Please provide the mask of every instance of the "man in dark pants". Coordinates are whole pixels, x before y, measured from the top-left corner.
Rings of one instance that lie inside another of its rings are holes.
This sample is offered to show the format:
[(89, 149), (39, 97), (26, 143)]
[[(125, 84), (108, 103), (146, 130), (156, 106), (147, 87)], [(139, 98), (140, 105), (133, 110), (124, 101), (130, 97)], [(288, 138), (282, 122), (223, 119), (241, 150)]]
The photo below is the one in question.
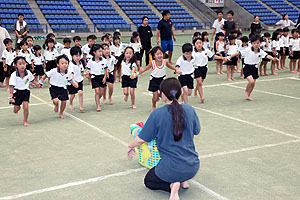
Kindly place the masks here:
[[(171, 64), (175, 64), (171, 62), (172, 58), (173, 46), (173, 41), (176, 42), (176, 39), (173, 27), (173, 24), (171, 20), (170, 19), (170, 12), (169, 10), (165, 10), (162, 12), (162, 16), (163, 18), (159, 21), (157, 29), (157, 45), (159, 45), (159, 36), (161, 39), (161, 46), (164, 52), (168, 51), (169, 63)], [(172, 36), (173, 38), (174, 39), (172, 41)]]
[[(148, 20), (149, 20), (147, 16), (144, 16), (142, 19), (142, 24), (143, 25), (139, 26), (138, 31), (140, 36), (142, 47), (140, 53), (142, 58), (143, 57), (144, 52), (145, 52), (146, 58), (146, 65), (150, 64), (149, 63), (149, 53), (148, 53), (152, 47), (152, 39), (153, 35), (152, 30), (150, 26), (148, 26)], [(140, 65), (142, 66), (142, 59)]]
[(225, 38), (227, 42), (227, 38), (232, 31), (238, 30), (237, 25), (233, 18), (234, 14), (235, 13), (231, 10), (227, 12), (227, 21), (224, 22), (223, 29), (225, 32)]
[(4, 75), (4, 70), (3, 65), (2, 54), (6, 47), (5, 46), (3, 42), (4, 39), (9, 38), (10, 38), (10, 36), (7, 30), (3, 27), (2, 28), (1, 20), (0, 18), (0, 87), (4, 87), (3, 82), (5, 78)]

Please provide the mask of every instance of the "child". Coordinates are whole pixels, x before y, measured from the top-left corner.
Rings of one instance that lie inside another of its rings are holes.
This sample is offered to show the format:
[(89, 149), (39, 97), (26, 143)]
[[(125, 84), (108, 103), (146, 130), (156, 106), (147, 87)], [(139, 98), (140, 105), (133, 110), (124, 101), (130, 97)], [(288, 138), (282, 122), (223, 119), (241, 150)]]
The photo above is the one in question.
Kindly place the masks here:
[(27, 41), (28, 46), (28, 50), (33, 54), (34, 54), (33, 47), (34, 43), (33, 38), (32, 36), (27, 36), (25, 39), (26, 43)]
[(44, 58), (41, 53), (41, 46), (39, 45), (35, 45), (33, 48), (34, 55), (33, 57), (34, 67), (34, 71), (35, 79), (36, 81), (41, 79), (44, 74), (45, 74), (44, 70), (46, 67), (45, 61)]
[(43, 47), (45, 49), (44, 52), (44, 57), (46, 65), (46, 70), (47, 72), (51, 70), (52, 69), (57, 67), (56, 61), (55, 61), (56, 59), (59, 55), (59, 53), (55, 47), (55, 43), (53, 39), (51, 38), (47, 39), (46, 39), (44, 44)]
[[(242, 43), (241, 38), (242, 40), (242, 35), (241, 31), (236, 31), (236, 44), (239, 50), (242, 46)], [(236, 67), (236, 71), (237, 73), (241, 73), (242, 74), (240, 70), (240, 65), (239, 67), (240, 63), (240, 57), (238, 57), (238, 59)]]
[(71, 40), (69, 38), (65, 38), (63, 39), (64, 47), (61, 51), (62, 56), (63, 55), (65, 55), (70, 59), (68, 60), (72, 60), (72, 56), (70, 54)]
[(82, 73), (84, 70), (83, 66), (80, 60), (81, 60), (81, 56), (82, 52), (81, 53), (81, 48), (75, 46), (70, 49), (70, 54), (72, 58), (72, 59), (67, 70), (73, 73), (73, 77), (72, 78), (78, 85), (78, 87), (74, 87), (74, 86), (69, 84), (67, 87), (68, 91), (70, 95), (70, 100), (69, 107), (72, 111), (74, 109), (73, 105), (73, 101), (75, 97), (75, 96), (78, 92), (79, 100), (80, 108), (79, 108), (81, 112), (85, 111), (85, 109), (83, 106), (83, 78)]
[[(114, 79), (114, 72), (115, 66), (117, 62), (116, 58), (110, 54), (110, 50), (109, 45), (105, 44), (103, 44), (103, 56), (106, 60), (107, 62), (108, 72), (106, 81), (108, 86), (109, 92), (109, 101), (112, 106), (114, 103), (112, 99)], [(103, 98), (103, 102), (101, 103), (105, 104), (107, 103), (106, 100), (106, 94), (107, 86), (105, 86), (104, 89)]]
[(29, 107), (30, 91), (29, 86), (30, 82), (32, 82), (38, 87), (39, 87), (39, 83), (35, 81), (33, 76), (30, 71), (26, 69), (26, 61), (24, 57), (19, 56), (15, 58), (13, 62), (15, 66), (16, 70), (16, 71), (11, 74), (11, 77), (9, 83), (10, 86), (9, 103), (13, 104), (14, 106), (13, 112), (17, 114), (21, 107), (19, 106), (23, 105), (24, 115), (24, 123), (23, 121), (24, 126), (30, 126), (29, 122), (28, 124)]
[[(225, 44), (224, 40), (225, 36), (222, 32), (218, 34), (218, 41), (216, 43), (216, 54), (220, 56), (225, 57)], [(220, 75), (220, 74), (224, 74), (222, 70), (223, 66), (222, 67), (223, 61), (224, 60), (217, 60), (216, 65), (217, 74)]]
[(106, 44), (110, 46), (111, 44), (109, 38), (110, 37), (106, 34), (101, 37), (102, 44)]
[(122, 75), (122, 85), (124, 96), (125, 94), (124, 101), (127, 102), (128, 100), (129, 94), (128, 89), (130, 86), (130, 94), (131, 98), (132, 108), (135, 109), (137, 108), (135, 104), (135, 89), (137, 88), (137, 84), (138, 78), (137, 79), (138, 74), (136, 73), (139, 69), (136, 62), (136, 58), (134, 53), (134, 49), (131, 47), (126, 47), (123, 54), (119, 57), (117, 65), (118, 69), (121, 65)]
[(73, 37), (73, 41), (75, 45), (76, 46), (82, 48), (81, 45), (81, 37), (79, 36), (75, 36)]
[(132, 33), (132, 35), (129, 45), (130, 46), (134, 49), (134, 53), (136, 57), (137, 61), (137, 66), (140, 67), (140, 63), (141, 59), (140, 49), (142, 48), (140, 41), (140, 37), (138, 31), (137, 33), (136, 31)]
[(245, 96), (246, 100), (252, 101), (255, 100), (250, 97), (250, 96), (254, 88), (256, 80), (259, 77), (258, 72), (258, 65), (260, 61), (261, 58), (266, 58), (271, 59), (274, 61), (279, 60), (275, 57), (273, 57), (269, 55), (264, 51), (259, 49), (261, 45), (261, 40), (259, 36), (255, 35), (250, 39), (252, 47), (244, 50), (240, 52), (234, 53), (233, 55), (229, 56), (229, 60), (236, 56), (240, 55), (245, 57), (243, 69), (244, 76), (248, 81), (248, 83), (245, 92)]
[(54, 43), (55, 47), (60, 54), (61, 52), (61, 51), (64, 47), (61, 43), (57, 42), (56, 39), (55, 35), (53, 33), (49, 33), (46, 37), (46, 39), (49, 39), (50, 38), (54, 40)]
[(33, 54), (28, 49), (28, 45), (26, 41), (24, 40), (23, 39), (20, 43), (20, 46), (21, 50), (18, 54), (18, 56), (20, 56), (25, 57), (26, 63), (27, 61), (27, 65), (26, 69), (31, 71), (32, 73), (34, 69), (33, 56)]
[(292, 37), (290, 40), (289, 46), (290, 50), (290, 57), (289, 55), (290, 61), (290, 72), (292, 73), (296, 73), (296, 65), (298, 58), (299, 60), (300, 54), (300, 45), (299, 43), (300, 41), (298, 37), (299, 37), (299, 33), (298, 29), (294, 29), (291, 31), (293, 39)]
[(196, 79), (197, 83), (197, 85), (195, 89), (196, 91), (195, 96), (197, 96), (197, 92), (199, 92), (200, 96), (201, 103), (204, 103), (204, 97), (203, 92), (202, 85), (206, 76), (208, 68), (208, 60), (214, 58), (212, 57), (219, 59), (225, 59), (225, 57), (218, 56), (216, 55), (214, 56), (212, 52), (208, 49), (205, 49), (203, 46), (203, 41), (199, 38), (195, 38), (193, 41), (194, 47), (195, 47), (192, 55), (195, 59), (195, 63), (194, 65), (195, 69), (194, 74), (194, 78)]
[[(242, 44), (239, 49), (239, 51), (245, 50), (245, 49), (249, 47), (249, 38), (247, 36), (243, 36), (241, 39)], [(244, 57), (241, 57), (242, 66), (240, 72), (240, 78), (242, 79), (244, 78), (243, 75)]]
[(188, 43), (187, 43), (182, 46), (182, 51), (183, 55), (179, 57), (176, 63), (175, 68), (179, 68), (182, 73), (178, 76), (180, 77), (178, 78), (181, 84), (183, 91), (182, 95), (182, 99), (185, 104), (188, 104), (188, 95), (189, 97), (192, 93), (192, 91), (194, 88), (193, 82), (194, 82), (193, 78), (194, 68), (194, 62), (195, 60), (192, 55), (193, 49), (193, 48), (192, 44)]
[(108, 38), (109, 45), (110, 47), (113, 43), (113, 38), (112, 34), (108, 33), (105, 34), (106, 38)]
[(209, 36), (208, 31), (207, 33), (206, 31), (202, 33), (202, 36), (203, 46), (205, 49), (209, 49), (210, 51), (210, 47), (209, 38), (208, 40)]
[[(278, 57), (279, 57), (280, 47), (280, 40), (281, 36), (279, 31), (275, 31), (274, 33), (273, 31), (272, 40), (272, 48), (273, 56)], [(275, 71), (275, 70), (279, 70), (278, 65), (279, 64), (277, 60), (271, 62), (271, 75), (278, 75)], [(277, 69), (276, 67), (275, 65), (277, 65)]]
[(163, 58), (163, 50), (161, 47), (157, 46), (152, 49), (151, 52), (152, 57), (154, 60), (145, 67), (144, 68), (140, 68), (139, 73), (141, 74), (150, 69), (152, 69), (152, 71), (150, 77), (150, 81), (148, 90), (153, 93), (152, 104), (152, 111), (156, 108), (156, 104), (159, 100), (159, 91), (161, 83), (166, 77), (166, 67), (173, 70), (178, 74), (182, 73), (181, 72), (177, 67), (175, 70), (175, 67), (171, 65), (164, 59)]
[(197, 32), (199, 31), (195, 32), (194, 33), (192, 39), (192, 41), (197, 38), (202, 38), (202, 36), (201, 32)]
[[(235, 68), (236, 64), (237, 66), (238, 57), (235, 57), (226, 63), (227, 67), (227, 80), (229, 81), (233, 81), (235, 80), (233, 76)], [(229, 45), (227, 47), (227, 56), (233, 55), (234, 53), (238, 52), (238, 46), (236, 44), (236, 37), (233, 35), (229, 35), (228, 39), (229, 43)]]
[(16, 56), (16, 53), (14, 49), (13, 48), (13, 41), (9, 38), (7, 38), (3, 40), (3, 42), (6, 48), (3, 52), (2, 57), (3, 64), (4, 70), (5, 84), (6, 82), (7, 91), (9, 91), (9, 83), (10, 77), (14, 69), (13, 63)]
[[(122, 46), (120, 42), (120, 38), (118, 36), (114, 36), (116, 37), (113, 37), (113, 45), (110, 46), (110, 50), (112, 55), (117, 59), (120, 57), (123, 52), (123, 50)], [(121, 69), (115, 69), (114, 72), (114, 78), (116, 84), (117, 82), (117, 77), (116, 79), (117, 72), (119, 77), (119, 82), (121, 82)]]
[(79, 87), (77, 83), (73, 81), (71, 72), (68, 69), (69, 61), (67, 56), (65, 55), (61, 55), (56, 58), (57, 68), (52, 69), (45, 74), (40, 81), (41, 85), (42, 84), (44, 83), (44, 79), (49, 78), (50, 78), (50, 85), (51, 85), (49, 89), (51, 97), (52, 100), (55, 107), (54, 108), (54, 112), (58, 112), (59, 110), (59, 99), (61, 102), (59, 116), (62, 120), (66, 118), (63, 114), (64, 111), (66, 106), (66, 102), (69, 98), (68, 97), (68, 93), (67, 86), (70, 82), (75, 88)]
[[(270, 37), (271, 37), (270, 33), (266, 32), (265, 34), (264, 32), (263, 42), (261, 44), (262, 50), (266, 52), (268, 55), (273, 56), (272, 48), (271, 43)], [(259, 72), (260, 76), (268, 76), (267, 71), (267, 63), (271, 60), (267, 58), (262, 58), (262, 61), (259, 67)], [(262, 68), (265, 71), (263, 72), (262, 73)]]
[(94, 44), (91, 49), (90, 54), (94, 57), (88, 61), (86, 68), (88, 69), (87, 73), (90, 75), (91, 79), (92, 87), (95, 91), (95, 100), (97, 108), (97, 112), (101, 112), (100, 103), (100, 99), (103, 95), (104, 93), (104, 89), (106, 85), (107, 73), (107, 64), (106, 60), (102, 57), (103, 53), (103, 47), (99, 44)]
[(83, 57), (83, 58), (85, 62), (85, 64), (88, 63), (88, 62), (92, 57), (90, 53), (90, 51), (92, 47), (96, 42), (97, 38), (95, 35), (89, 35), (87, 38), (87, 44), (86, 44), (82, 47)]
[(286, 27), (283, 29), (283, 33), (281, 37), (281, 43), (280, 54), (281, 58), (280, 61), (280, 65), (281, 69), (288, 69), (285, 66), (286, 59), (286, 56), (290, 55), (289, 54), (289, 29), (290, 28)]

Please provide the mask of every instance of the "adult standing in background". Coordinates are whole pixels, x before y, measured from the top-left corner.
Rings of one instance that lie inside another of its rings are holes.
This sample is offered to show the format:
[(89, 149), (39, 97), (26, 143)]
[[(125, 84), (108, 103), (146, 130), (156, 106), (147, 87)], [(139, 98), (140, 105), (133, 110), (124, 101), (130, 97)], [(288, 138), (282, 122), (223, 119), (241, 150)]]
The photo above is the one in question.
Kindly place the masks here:
[(233, 18), (234, 16), (234, 12), (231, 10), (227, 12), (227, 20), (224, 22), (223, 29), (225, 32), (225, 38), (227, 41), (227, 38), (232, 31), (238, 30), (236, 23)]
[[(169, 10), (165, 10), (162, 12), (162, 16), (163, 18), (159, 21), (157, 29), (157, 45), (159, 45), (159, 37), (161, 40), (161, 46), (165, 54), (168, 50), (168, 53), (169, 63), (173, 64), (172, 61), (173, 45), (173, 41), (176, 42), (176, 39), (173, 27), (173, 24), (171, 20), (170, 19), (170, 12)], [(172, 36), (173, 38), (173, 40), (172, 41)]]
[(3, 52), (5, 49), (6, 48), (3, 42), (4, 39), (6, 38), (10, 38), (10, 36), (7, 30), (3, 27), (2, 28), (1, 20), (0, 18), (0, 58), (1, 56), (0, 61), (0, 87), (4, 87), (3, 82), (5, 78), (4, 75), (4, 71), (2, 57)]
[(20, 49), (19, 45), (20, 43), (26, 36), (29, 31), (28, 25), (27, 24), (24, 20), (24, 15), (23, 13), (19, 13), (18, 15), (18, 19), (14, 24), (14, 30), (16, 34), (16, 39), (17, 39), (15, 47), (17, 48), (15, 49)]
[(149, 53), (148, 53), (152, 47), (152, 39), (153, 35), (151, 27), (148, 24), (149, 19), (147, 18), (149, 17), (145, 16), (142, 19), (142, 24), (143, 25), (139, 26), (138, 31), (140, 36), (142, 47), (140, 52), (141, 56), (141, 61), (140, 65), (142, 66), (142, 58), (145, 51), (146, 61), (146, 65), (150, 64), (149, 63)]
[(300, 13), (296, 24), (296, 28), (300, 31)]
[(259, 17), (258, 16), (254, 16), (254, 20), (251, 24), (250, 29), (249, 39), (250, 38), (254, 35), (260, 35), (262, 27), (259, 21)]
[(295, 23), (293, 21), (289, 20), (289, 18), (288, 14), (284, 14), (282, 17), (282, 20), (278, 21), (276, 24), (276, 26), (278, 26), (283, 29), (283, 28), (287, 27), (290, 28), (291, 26), (295, 26)]
[(223, 26), (225, 21), (226, 21), (223, 17), (223, 13), (220, 9), (218, 12), (217, 10), (217, 14), (218, 18), (214, 21), (212, 28), (213, 26), (213, 32), (211, 36), (211, 41), (213, 41), (214, 36), (216, 33), (214, 44), (214, 50), (215, 48), (215, 44), (218, 39), (219, 33), (224, 33), (224, 31), (221, 27)]

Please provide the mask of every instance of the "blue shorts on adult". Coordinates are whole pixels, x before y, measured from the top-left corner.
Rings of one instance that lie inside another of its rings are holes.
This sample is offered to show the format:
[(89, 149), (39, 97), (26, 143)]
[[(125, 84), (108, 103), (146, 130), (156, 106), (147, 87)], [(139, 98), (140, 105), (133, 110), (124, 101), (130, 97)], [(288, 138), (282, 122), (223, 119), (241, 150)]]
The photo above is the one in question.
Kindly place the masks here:
[(170, 40), (161, 40), (161, 46), (163, 50), (164, 53), (168, 51), (173, 51), (173, 40), (172, 39)]

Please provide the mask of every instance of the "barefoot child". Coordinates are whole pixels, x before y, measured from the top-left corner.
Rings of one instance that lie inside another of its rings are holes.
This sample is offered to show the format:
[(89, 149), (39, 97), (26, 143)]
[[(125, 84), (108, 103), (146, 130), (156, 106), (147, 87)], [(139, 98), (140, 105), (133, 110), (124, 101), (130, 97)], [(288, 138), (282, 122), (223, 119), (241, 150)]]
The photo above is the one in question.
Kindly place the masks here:
[(189, 97), (192, 93), (193, 88), (194, 90), (194, 82), (193, 78), (194, 68), (194, 62), (195, 60), (193, 56), (192, 57), (193, 47), (190, 43), (187, 43), (182, 46), (182, 51), (183, 55), (179, 57), (176, 63), (175, 68), (179, 69), (182, 73), (178, 76), (180, 77), (178, 78), (181, 84), (183, 91), (182, 96), (181, 96), (184, 103), (187, 104), (188, 104), (188, 95)]
[[(225, 44), (224, 40), (225, 36), (224, 33), (219, 33), (218, 36), (218, 41), (216, 43), (216, 54), (220, 56), (225, 57)], [(223, 74), (222, 67), (223, 69), (222, 63), (223, 65), (223, 60), (217, 60), (216, 64), (216, 68), (217, 72), (218, 75)]]
[[(227, 80), (229, 81), (233, 81), (235, 80), (233, 76), (234, 74), (235, 66), (237, 65), (238, 57), (235, 57), (231, 60), (225, 63), (227, 66)], [(234, 53), (238, 52), (238, 46), (236, 44), (236, 37), (233, 35), (229, 35), (228, 39), (229, 43), (229, 45), (227, 47), (227, 56), (233, 55)]]
[(156, 108), (156, 104), (159, 100), (159, 90), (161, 83), (166, 77), (166, 67), (171, 68), (169, 69), (175, 70), (176, 73), (179, 74), (182, 72), (176, 68), (168, 63), (164, 58), (163, 60), (163, 51), (161, 47), (157, 46), (152, 49), (151, 52), (152, 57), (154, 60), (145, 67), (144, 68), (140, 68), (139, 73), (141, 74), (150, 69), (152, 69), (152, 71), (150, 77), (150, 81), (148, 90), (153, 93), (152, 104), (152, 111)]
[(291, 31), (293, 38), (290, 39), (290, 45), (289, 43), (290, 53), (290, 57), (289, 55), (290, 61), (290, 72), (292, 73), (296, 73), (296, 65), (298, 58), (299, 60), (300, 54), (300, 41), (298, 37), (299, 37), (299, 33), (298, 29), (294, 29)]
[(199, 92), (200, 96), (201, 102), (204, 103), (204, 97), (203, 92), (202, 85), (206, 76), (208, 68), (208, 60), (213, 58), (213, 57), (217, 59), (225, 59), (225, 57), (223, 57), (216, 55), (214, 56), (212, 52), (208, 49), (206, 49), (203, 47), (203, 43), (201, 39), (199, 38), (197, 38), (193, 40), (194, 47), (195, 47), (192, 55), (195, 59), (195, 63), (194, 65), (195, 69), (194, 74), (194, 78), (196, 79), (197, 83), (197, 85), (195, 89), (196, 90)]
[[(65, 55), (60, 55), (56, 60), (57, 64), (57, 68), (52, 69), (46, 73), (40, 81), (41, 84), (45, 83), (44, 82), (45, 78), (50, 78), (50, 87), (49, 89), (51, 98), (55, 107), (54, 108), (54, 112), (56, 112), (61, 111), (59, 112), (59, 116), (62, 120), (63, 119), (67, 118), (63, 115), (66, 105), (66, 101), (70, 98), (68, 98), (68, 93), (67, 86), (70, 82), (76, 89), (78, 86), (78, 84), (72, 80), (72, 74), (68, 69), (69, 61), (67, 56)], [(61, 101), (60, 111), (59, 109), (59, 100)]]
[(287, 69), (285, 65), (286, 60), (286, 56), (289, 56), (289, 29), (290, 28), (286, 27), (283, 29), (283, 33), (281, 37), (281, 42), (282, 40), (281, 44), (280, 53), (281, 58), (280, 61), (280, 65), (281, 69)]
[[(246, 49), (247, 48), (249, 48), (249, 38), (246, 36), (244, 36), (241, 38), (242, 44), (239, 49), (239, 51), (242, 51)], [(242, 65), (240, 72), (240, 78), (243, 79), (244, 79), (243, 72), (244, 61), (244, 57), (241, 57), (241, 61)]]
[(46, 66), (46, 70), (47, 72), (57, 67), (56, 60), (56, 58), (60, 55), (58, 51), (57, 50), (54, 45), (55, 45), (55, 41), (51, 38), (48, 39), (47, 38), (43, 46), (44, 50), (44, 55)]
[[(113, 105), (114, 103), (112, 99), (114, 79), (114, 72), (115, 66), (117, 63), (117, 62), (116, 58), (112, 55), (111, 56), (109, 45), (105, 44), (103, 44), (103, 54), (104, 60), (105, 58), (107, 62), (108, 72), (106, 81), (108, 86), (109, 100), (110, 104)], [(102, 104), (107, 104), (106, 99), (106, 93), (107, 87), (106, 85), (104, 89), (103, 100)]]
[(83, 112), (85, 109), (83, 106), (83, 78), (82, 73), (84, 70), (83, 65), (81, 62), (81, 57), (82, 51), (81, 53), (81, 48), (75, 46), (70, 49), (70, 55), (72, 58), (71, 62), (69, 64), (68, 71), (72, 72), (73, 73), (72, 80), (78, 84), (78, 87), (74, 87), (73, 85), (69, 84), (67, 87), (68, 91), (70, 95), (70, 100), (69, 107), (72, 111), (74, 109), (73, 105), (73, 101), (75, 97), (75, 96), (78, 92), (79, 99), (79, 103), (80, 105), (79, 109)]
[(30, 82), (34, 82), (34, 84), (38, 87), (39, 87), (39, 83), (35, 81), (33, 76), (31, 72), (30, 71), (26, 69), (26, 62), (24, 57), (16, 57), (13, 62), (16, 68), (16, 71), (11, 74), (11, 77), (9, 82), (10, 88), (9, 102), (14, 105), (14, 109), (13, 112), (17, 114), (21, 107), (21, 105), (23, 105), (24, 117), (24, 126), (29, 126), (30, 124), (28, 123), (29, 107), (30, 91), (29, 86)]
[(30, 70), (33, 74), (34, 69), (33, 56), (34, 55), (30, 52), (32, 51), (29, 51), (27, 42), (23, 40), (20, 43), (21, 51), (19, 51), (18, 56), (25, 57), (26, 62), (27, 64), (26, 69)]
[(103, 49), (102, 45), (98, 44), (94, 44), (91, 49), (90, 53), (93, 57), (93, 58), (89, 60), (86, 67), (88, 71), (87, 72), (88, 74), (91, 78), (92, 89), (96, 90), (95, 91), (95, 101), (97, 109), (97, 113), (101, 111), (100, 104), (100, 98), (103, 96), (104, 92), (104, 88), (106, 87), (107, 71), (107, 60), (102, 57), (103, 55)]
[(72, 60), (72, 56), (70, 54), (71, 43), (71, 39), (67, 38), (64, 38), (63, 40), (64, 46), (64, 47), (61, 51), (62, 56), (63, 55), (68, 55), (66, 56), (70, 59), (68, 60)]
[(13, 41), (9, 38), (5, 38), (3, 42), (6, 48), (3, 52), (2, 57), (3, 64), (4, 70), (5, 84), (6, 82), (7, 91), (9, 91), (9, 80), (11, 75), (14, 70), (14, 68), (13, 63), (16, 56), (16, 53), (14, 49), (13, 48)]
[[(122, 55), (123, 51), (123, 50), (122, 46), (120, 42), (120, 38), (118, 36), (114, 36), (113, 39), (113, 45), (111, 46), (110, 47), (111, 54), (118, 60), (118, 58)], [(115, 68), (114, 73), (114, 79), (116, 84), (118, 81), (116, 77), (117, 77), (117, 73), (119, 77), (119, 82), (121, 82), (121, 69), (119, 69)]]
[[(264, 32), (263, 42), (261, 44), (262, 50), (264, 50), (268, 55), (273, 56), (273, 55), (270, 37), (271, 37), (270, 33), (266, 32), (265, 34)], [(267, 58), (262, 58), (262, 61), (259, 67), (259, 72), (260, 76), (268, 76), (267, 71), (267, 63), (271, 60)]]
[(45, 73), (44, 71), (45, 67), (46, 67), (44, 58), (42, 54), (41, 53), (41, 46), (39, 45), (35, 45), (33, 48), (33, 52), (34, 52), (33, 56), (34, 68), (34, 73), (35, 79), (36, 81), (40, 80)]
[(133, 32), (132, 35), (129, 45), (130, 46), (134, 49), (134, 51), (137, 61), (137, 66), (140, 67), (141, 56), (140, 51), (140, 50), (142, 47), (140, 40), (140, 37), (138, 32)]
[(132, 108), (135, 109), (137, 108), (135, 104), (135, 89), (137, 88), (138, 74), (136, 73), (139, 69), (136, 63), (136, 58), (134, 53), (134, 49), (131, 47), (126, 47), (123, 54), (120, 56), (117, 64), (117, 68), (121, 66), (122, 76), (122, 85), (124, 96), (125, 94), (124, 101), (126, 102), (128, 101), (129, 93), (128, 88), (130, 88), (130, 92)]
[(203, 48), (206, 49), (210, 50), (210, 43), (208, 37), (209, 39), (209, 36), (208, 31), (207, 33), (206, 31), (202, 33), (202, 38), (201, 36), (203, 43)]
[[(281, 36), (279, 31), (275, 31), (274, 33), (273, 31), (272, 40), (272, 47), (273, 57), (279, 57), (280, 47), (280, 38)], [(272, 60), (271, 65), (271, 75), (277, 75), (279, 74), (275, 72), (275, 70), (279, 70), (275, 67), (279, 65), (278, 60)]]
[(260, 40), (261, 41), (259, 36), (253, 36), (251, 39), (251, 43), (252, 47), (250, 48), (245, 49), (244, 51), (238, 52), (230, 56), (229, 59), (231, 59), (236, 56), (240, 55), (245, 56), (243, 71), (246, 80), (247, 79), (248, 80), (248, 84), (245, 91), (245, 98), (250, 101), (251, 101), (255, 100), (250, 97), (250, 95), (254, 88), (256, 79), (259, 77), (258, 72), (258, 65), (260, 61), (261, 58), (266, 58), (270, 59), (274, 61), (274, 62), (279, 60), (278, 59), (269, 55), (264, 51), (260, 49), (261, 44)]

